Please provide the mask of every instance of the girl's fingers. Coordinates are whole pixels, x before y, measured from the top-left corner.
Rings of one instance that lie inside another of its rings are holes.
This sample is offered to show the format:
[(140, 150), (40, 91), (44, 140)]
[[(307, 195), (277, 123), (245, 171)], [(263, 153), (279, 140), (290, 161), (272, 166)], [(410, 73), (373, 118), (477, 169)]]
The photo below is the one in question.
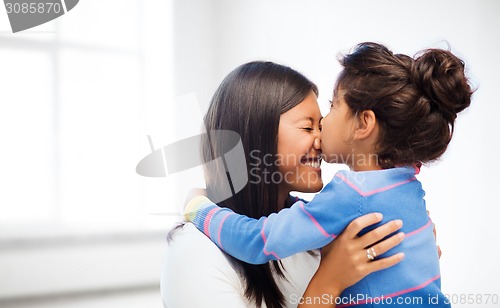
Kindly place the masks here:
[(379, 222), (381, 221), (383, 217), (382, 214), (378, 213), (370, 213), (355, 219), (349, 224), (343, 232), (347, 237), (351, 239), (355, 238), (360, 231), (369, 226)]
[(363, 247), (368, 247), (378, 242), (387, 236), (395, 232), (401, 228), (404, 223), (400, 220), (394, 220), (389, 222), (388, 222), (381, 226), (371, 231), (360, 237)]
[(373, 257), (375, 257), (379, 255), (381, 255), (386, 252), (398, 245), (404, 240), (405, 236), (406, 235), (402, 232), (397, 233), (399, 234), (394, 235), (387, 239), (369, 248), (374, 253)]
[(404, 257), (404, 253), (401, 252), (394, 255), (374, 261), (368, 263), (367, 268), (369, 273), (375, 272), (384, 269), (388, 268), (400, 262)]

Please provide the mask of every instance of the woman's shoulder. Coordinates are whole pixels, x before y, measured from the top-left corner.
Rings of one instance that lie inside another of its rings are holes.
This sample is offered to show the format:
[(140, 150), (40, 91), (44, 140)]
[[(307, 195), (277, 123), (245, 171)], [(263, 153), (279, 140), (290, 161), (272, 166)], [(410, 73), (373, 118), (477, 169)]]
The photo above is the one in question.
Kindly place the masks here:
[[(227, 255), (220, 250), (215, 244), (191, 223), (187, 223), (173, 233), (172, 237), (166, 248), (161, 278), (161, 288), (164, 307), (209, 307), (224, 306), (237, 308), (242, 307), (254, 307), (244, 296), (244, 286), (238, 274), (229, 261)], [(285, 271), (286, 280), (278, 279), (280, 287), (284, 293), (287, 307), (294, 307), (298, 297), (302, 295), (319, 265), (319, 252), (311, 253), (303, 252), (282, 260)]]
[(165, 307), (199, 307), (218, 303), (222, 300), (217, 295), (226, 294), (225, 300), (234, 303), (235, 307), (245, 307), (242, 284), (239, 279), (238, 275), (231, 265), (224, 253), (191, 223), (187, 223), (175, 231), (166, 245), (161, 276), (161, 286), (162, 296)]
[(236, 277), (236, 272), (232, 267), (226, 255), (207, 237), (201, 232), (191, 223), (186, 223), (172, 233), (172, 235), (167, 244), (164, 262), (165, 265), (174, 263), (176, 267), (185, 270), (184, 274), (193, 272), (189, 269), (198, 268), (202, 268), (205, 273), (215, 270), (223, 272), (224, 274)]
[(188, 252), (203, 251), (215, 253), (220, 251), (217, 246), (212, 243), (209, 239), (190, 222), (187, 222), (180, 225), (173, 230), (169, 235), (167, 246), (167, 250), (175, 254), (177, 252), (182, 252), (182, 254), (186, 254)]

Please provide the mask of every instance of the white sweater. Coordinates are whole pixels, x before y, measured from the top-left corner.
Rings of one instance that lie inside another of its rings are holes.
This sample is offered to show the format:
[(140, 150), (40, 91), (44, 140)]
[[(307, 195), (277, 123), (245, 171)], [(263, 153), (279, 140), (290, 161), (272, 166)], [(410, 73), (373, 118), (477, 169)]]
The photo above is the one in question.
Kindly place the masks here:
[[(226, 257), (216, 245), (195, 227), (191, 223), (187, 223), (184, 227), (176, 232), (171, 243), (167, 245), (161, 277), (161, 290), (164, 307), (169, 308), (190, 308), (219, 307), (242, 308), (255, 306), (247, 301), (244, 295), (244, 285)], [(277, 278), (277, 282), (285, 297), (286, 303), (285, 307), (296, 307), (310, 280), (319, 266), (319, 251), (314, 255), (304, 252), (292, 256), (282, 260), (285, 269), (284, 273), (288, 281)]]

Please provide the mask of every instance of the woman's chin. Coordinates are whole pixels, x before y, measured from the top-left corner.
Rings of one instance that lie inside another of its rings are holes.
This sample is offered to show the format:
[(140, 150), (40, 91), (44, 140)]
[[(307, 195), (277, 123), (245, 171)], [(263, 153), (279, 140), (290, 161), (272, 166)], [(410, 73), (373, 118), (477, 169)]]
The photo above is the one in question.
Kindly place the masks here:
[(303, 193), (316, 193), (320, 191), (323, 187), (323, 182), (321, 181), (316, 181), (318, 182), (304, 184), (300, 185), (295, 190)]

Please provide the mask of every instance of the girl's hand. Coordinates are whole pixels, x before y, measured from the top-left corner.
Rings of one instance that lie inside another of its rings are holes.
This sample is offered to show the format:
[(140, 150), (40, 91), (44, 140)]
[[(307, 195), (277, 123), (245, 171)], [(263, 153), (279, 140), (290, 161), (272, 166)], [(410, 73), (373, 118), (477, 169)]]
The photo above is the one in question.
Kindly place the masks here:
[[(362, 216), (356, 219), (351, 222), (337, 239), (321, 249), (321, 260), (319, 268), (309, 284), (304, 296), (304, 304), (299, 305), (299, 307), (335, 307), (335, 298), (339, 296), (344, 289), (356, 283), (370, 273), (378, 271), (392, 266), (400, 262), (404, 257), (404, 253), (398, 253), (389, 257), (372, 261), (368, 257), (367, 249), (370, 249), (370, 254), (380, 255), (401, 243), (404, 238), (404, 233), (401, 232), (379, 243), (378, 242), (390, 234), (398, 230), (402, 227), (402, 222), (398, 220), (391, 221), (359, 237), (357, 235), (361, 230), (382, 220), (382, 215), (377, 213), (373, 213)], [(317, 305), (307, 305), (307, 298), (321, 297), (325, 294), (330, 295), (331, 301)]]
[(202, 188), (192, 188), (188, 193), (185, 200), (184, 207), (186, 207), (191, 200), (198, 196), (207, 196), (207, 192), (206, 189)]

